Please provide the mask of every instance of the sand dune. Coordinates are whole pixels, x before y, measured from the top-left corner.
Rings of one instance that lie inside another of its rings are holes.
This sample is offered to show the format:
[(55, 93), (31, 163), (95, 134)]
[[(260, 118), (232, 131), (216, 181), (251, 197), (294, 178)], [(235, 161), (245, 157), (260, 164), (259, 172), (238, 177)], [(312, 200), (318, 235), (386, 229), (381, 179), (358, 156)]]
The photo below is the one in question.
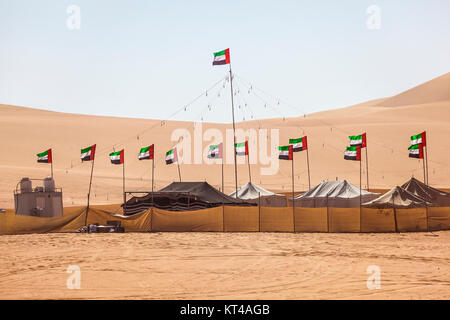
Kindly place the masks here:
[[(171, 135), (175, 129), (186, 128), (194, 138), (194, 124), (190, 122), (153, 120), (68, 114), (14, 106), (0, 105), (0, 130), (2, 153), (0, 165), (0, 207), (13, 208), (13, 190), (21, 177), (42, 178), (50, 174), (50, 165), (36, 163), (36, 153), (53, 147), (56, 185), (63, 187), (65, 205), (85, 204), (89, 181), (90, 163), (81, 163), (79, 156), (81, 148), (96, 143), (98, 147), (94, 173), (92, 202), (96, 204), (121, 203), (122, 171), (120, 166), (111, 165), (108, 156), (111, 151), (125, 148), (127, 190), (150, 190), (151, 165), (149, 161), (137, 161), (137, 154), (140, 147), (154, 143), (156, 147), (155, 176), (157, 189), (179, 179), (176, 166), (164, 164), (164, 155), (177, 141), (171, 141)], [(343, 160), (343, 151), (348, 144), (347, 136), (367, 131), (369, 161), (370, 187), (378, 189), (399, 185), (413, 175), (422, 179), (423, 171), (421, 163), (408, 157), (409, 136), (424, 130), (428, 132), (430, 184), (436, 187), (450, 187), (450, 143), (447, 138), (450, 134), (450, 95), (447, 89), (450, 85), (450, 73), (391, 98), (375, 100), (345, 108), (316, 113), (294, 118), (257, 120), (237, 123), (237, 129), (280, 129), (280, 144), (287, 144), (289, 138), (308, 135), (312, 186), (326, 179), (346, 178), (354, 184), (359, 185), (359, 163)], [(274, 175), (262, 175), (259, 169), (268, 165), (253, 164), (251, 168), (253, 181), (268, 189), (281, 192), (291, 190), (291, 172), (290, 163), (280, 162), (279, 172)], [(181, 174), (184, 181), (207, 181), (218, 188), (221, 184), (220, 165), (181, 164)], [(296, 154), (295, 169), (295, 182), (297, 191), (308, 189), (305, 152)], [(225, 191), (229, 194), (234, 188), (234, 165), (225, 165)], [(202, 123), (202, 131), (216, 127), (225, 137), (225, 130), (232, 127), (228, 124)], [(243, 163), (238, 166), (239, 186), (248, 181), (247, 164)], [(205, 148), (212, 142), (203, 140), (201, 150)]]

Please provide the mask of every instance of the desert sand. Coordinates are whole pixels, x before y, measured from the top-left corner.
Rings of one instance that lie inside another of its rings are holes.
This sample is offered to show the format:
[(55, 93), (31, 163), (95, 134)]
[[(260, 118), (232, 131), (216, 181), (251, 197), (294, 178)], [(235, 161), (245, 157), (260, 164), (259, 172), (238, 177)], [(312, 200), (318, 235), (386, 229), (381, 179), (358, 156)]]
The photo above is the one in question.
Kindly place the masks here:
[[(56, 234), (0, 236), (0, 299), (450, 299), (450, 231), (434, 233), (370, 234), (319, 234), (265, 233), (138, 233), (116, 234)], [(367, 286), (367, 268), (373, 264), (380, 268), (380, 289), (369, 290)], [(66, 272), (69, 265), (78, 265), (81, 273), (80, 289), (68, 289), (66, 283), (70, 275)]]
[[(57, 186), (63, 187), (64, 205), (85, 205), (89, 181), (90, 163), (80, 163), (80, 148), (97, 143), (97, 148), (91, 203), (96, 204), (121, 203), (122, 167), (111, 165), (107, 154), (125, 147), (126, 177), (126, 190), (151, 190), (151, 161), (138, 161), (137, 155), (140, 148), (155, 143), (155, 188), (159, 189), (178, 179), (177, 167), (164, 162), (165, 152), (175, 145), (177, 141), (171, 141), (171, 134), (175, 129), (186, 128), (193, 135), (193, 122), (167, 121), (68, 114), (14, 106), (0, 105), (0, 130), (2, 154), (0, 165), (0, 208), (13, 208), (13, 190), (21, 177), (42, 178), (50, 174), (50, 165), (36, 163), (36, 154), (52, 147), (54, 162), (54, 174)], [(447, 138), (450, 134), (450, 72), (440, 77), (393, 97), (375, 100), (344, 108), (300, 116), (296, 118), (257, 120), (237, 123), (237, 128), (270, 129), (276, 128), (280, 130), (280, 144), (287, 144), (289, 138), (307, 135), (311, 170), (311, 186), (315, 185), (326, 179), (346, 179), (359, 186), (359, 163), (343, 160), (343, 152), (348, 144), (348, 136), (367, 132), (369, 161), (370, 189), (389, 189), (396, 185), (400, 185), (412, 176), (423, 179), (423, 169), (420, 160), (408, 158), (409, 136), (426, 130), (428, 138), (429, 182), (434, 187), (445, 188), (450, 186), (450, 143)], [(289, 161), (281, 161), (278, 173), (273, 175), (261, 175), (260, 168), (268, 165), (253, 164), (252, 169), (253, 182), (273, 191), (286, 192), (291, 190), (291, 170)], [(181, 164), (182, 181), (207, 181), (218, 189), (221, 184), (220, 165)], [(296, 191), (308, 189), (306, 163), (306, 156), (303, 152), (296, 155), (295, 176)], [(234, 166), (230, 164), (225, 166), (225, 193), (234, 191)], [(238, 166), (238, 186), (248, 182), (247, 166), (244, 162)], [(203, 123), (203, 131), (209, 128), (215, 128), (221, 131), (225, 138), (225, 129), (231, 129), (231, 124)], [(201, 150), (205, 149), (211, 142), (203, 140)], [(363, 177), (365, 177), (365, 168), (363, 164)], [(363, 178), (363, 189), (367, 184)]]

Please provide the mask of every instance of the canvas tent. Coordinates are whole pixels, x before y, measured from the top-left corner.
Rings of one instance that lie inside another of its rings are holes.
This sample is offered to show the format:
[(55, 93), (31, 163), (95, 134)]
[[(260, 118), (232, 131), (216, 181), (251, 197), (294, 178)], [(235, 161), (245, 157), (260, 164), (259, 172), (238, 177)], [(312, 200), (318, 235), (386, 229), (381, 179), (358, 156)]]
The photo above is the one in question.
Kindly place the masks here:
[[(237, 198), (252, 203), (259, 204), (266, 207), (287, 207), (287, 200), (284, 195), (276, 194), (250, 182), (248, 183), (240, 187), (237, 191)], [(236, 198), (236, 191), (228, 195), (233, 198)]]
[(435, 189), (412, 177), (412, 178), (401, 186), (402, 188), (411, 193), (422, 198), (436, 206), (450, 206), (450, 193), (449, 193)]
[(214, 188), (206, 182), (174, 182), (157, 192), (149, 193), (140, 197), (134, 196), (126, 202), (126, 215), (130, 215), (144, 211), (151, 207), (172, 211), (189, 211), (215, 207), (225, 205), (233, 206), (234, 205), (244, 206), (255, 205), (239, 199), (234, 199)]
[(430, 206), (433, 204), (427, 202), (425, 199), (410, 192), (401, 187), (397, 186), (392, 189), (383, 195), (373, 200), (363, 204), (364, 207), (384, 209), (389, 208), (401, 209), (416, 208), (420, 208)]
[[(295, 206), (300, 207), (311, 207), (309, 208), (322, 207), (349, 208), (360, 206), (360, 189), (345, 180), (337, 180), (335, 181), (325, 181), (314, 187), (308, 191), (295, 197), (294, 196)], [(363, 190), (361, 190), (361, 203), (370, 201), (380, 196), (380, 193), (374, 193)], [(292, 202), (292, 198), (290, 198), (291, 204)]]

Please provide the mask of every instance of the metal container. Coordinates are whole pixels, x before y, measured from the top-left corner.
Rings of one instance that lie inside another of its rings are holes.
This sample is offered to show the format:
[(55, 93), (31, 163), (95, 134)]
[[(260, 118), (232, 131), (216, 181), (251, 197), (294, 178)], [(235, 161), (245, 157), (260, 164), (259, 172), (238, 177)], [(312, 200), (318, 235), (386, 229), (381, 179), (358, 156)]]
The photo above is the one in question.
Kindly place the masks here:
[(20, 191), (21, 193), (32, 192), (32, 183), (30, 179), (26, 177), (24, 178), (22, 178), (20, 182)]
[(45, 192), (54, 192), (55, 190), (55, 182), (53, 178), (49, 177), (48, 177), (43, 180), (43, 181)]

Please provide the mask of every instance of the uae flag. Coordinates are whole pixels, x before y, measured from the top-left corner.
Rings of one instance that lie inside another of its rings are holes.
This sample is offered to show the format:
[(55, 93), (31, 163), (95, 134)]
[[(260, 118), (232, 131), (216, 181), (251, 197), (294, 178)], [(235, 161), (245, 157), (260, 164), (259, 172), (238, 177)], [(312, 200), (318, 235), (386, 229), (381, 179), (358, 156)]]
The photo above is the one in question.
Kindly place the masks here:
[(154, 159), (154, 144), (150, 145), (152, 146), (148, 146), (140, 149), (140, 152), (138, 158), (140, 160), (150, 159)]
[(246, 141), (242, 143), (239, 143), (235, 144), (236, 152), (237, 155), (242, 156), (248, 155), (248, 142)]
[(345, 152), (344, 153), (344, 159), (346, 160), (350, 160), (361, 161), (361, 147), (359, 146), (354, 147), (350, 146), (352, 147), (347, 147)]
[(112, 164), (123, 164), (124, 162), (124, 149), (121, 150), (117, 152), (113, 152), (109, 154), (110, 159)]
[(423, 147), (426, 147), (426, 132), (422, 132), (422, 133), (415, 135), (411, 136), (411, 146), (415, 145), (422, 144)]
[(293, 145), (288, 145), (290, 146), (280, 146), (278, 147), (279, 151), (279, 156), (278, 158), (282, 160), (292, 160), (293, 158)]
[(230, 54), (229, 49), (225, 49), (225, 50), (217, 52), (214, 53), (214, 56), (213, 65), (220, 65), (229, 64), (230, 62)]
[(353, 147), (360, 146), (361, 148), (365, 148), (366, 146), (366, 133), (363, 133), (363, 134), (355, 136), (349, 136), (350, 140), (350, 146)]
[(89, 161), (94, 160), (95, 154), (96, 145), (95, 144), (91, 146), (83, 149), (81, 149), (81, 160), (84, 161)]
[(38, 159), (37, 160), (38, 163), (52, 163), (52, 150), (50, 149), (38, 154), (37, 155)]
[(293, 146), (293, 152), (295, 152), (302, 151), (307, 149), (307, 138), (305, 135), (304, 137), (296, 139), (289, 139), (289, 144)]
[(412, 158), (416, 158), (423, 159), (423, 144), (415, 144), (417, 145), (413, 145), (408, 148), (409, 152), (409, 157)]
[(213, 159), (221, 159), (222, 157), (222, 152), (223, 146), (222, 148), (222, 143), (221, 143), (217, 145), (211, 145), (209, 150), (208, 153), (208, 158)]
[(177, 149), (175, 148), (171, 150), (170, 149), (167, 153), (166, 151), (166, 159), (165, 157), (166, 164), (170, 164), (178, 161), (177, 156)]

